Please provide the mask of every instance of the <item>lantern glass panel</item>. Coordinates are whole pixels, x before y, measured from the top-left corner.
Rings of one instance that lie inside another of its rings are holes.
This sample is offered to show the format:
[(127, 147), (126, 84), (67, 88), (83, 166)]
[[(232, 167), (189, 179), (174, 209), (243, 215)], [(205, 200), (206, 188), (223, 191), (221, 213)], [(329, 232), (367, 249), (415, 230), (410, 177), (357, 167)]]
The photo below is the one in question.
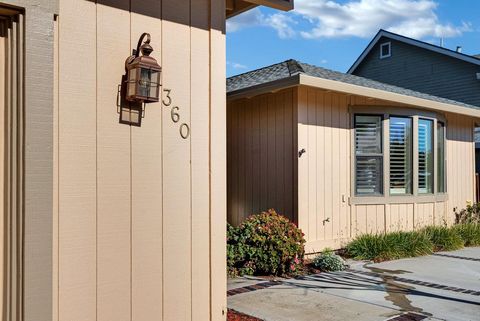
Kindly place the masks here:
[(151, 97), (157, 99), (159, 98), (159, 92), (160, 76), (160, 72), (155, 70), (151, 70), (151, 80), (149, 97)]
[(127, 84), (128, 85), (127, 90), (127, 96), (134, 96), (136, 90), (135, 90), (137, 79), (137, 75), (136, 77), (137, 71), (137, 69), (135, 68), (129, 70), (129, 76)]
[(143, 97), (148, 97), (150, 84), (151, 80), (151, 74), (150, 70), (145, 68), (141, 68), (140, 71), (140, 78), (138, 84), (138, 89), (137, 95)]

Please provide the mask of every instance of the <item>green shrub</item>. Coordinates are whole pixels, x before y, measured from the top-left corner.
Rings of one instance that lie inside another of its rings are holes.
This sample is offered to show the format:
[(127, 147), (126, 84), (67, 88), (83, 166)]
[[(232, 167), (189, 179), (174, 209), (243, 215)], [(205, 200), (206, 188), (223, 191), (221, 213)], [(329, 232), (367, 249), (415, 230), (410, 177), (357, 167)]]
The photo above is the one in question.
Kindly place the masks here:
[(459, 224), (454, 226), (453, 228), (462, 239), (465, 246), (480, 246), (480, 224), (475, 224), (471, 223), (469, 224)]
[(434, 248), (434, 251), (451, 251), (461, 249), (464, 245), (464, 241), (455, 229), (442, 226), (431, 226), (421, 230), (426, 234), (433, 244)]
[(433, 244), (425, 233), (415, 232), (391, 232), (393, 233), (371, 235), (369, 234), (361, 235), (348, 244), (346, 250), (348, 255), (356, 259), (365, 260), (384, 261), (408, 257), (412, 257), (430, 254), (432, 253)]
[(227, 225), (227, 260), (228, 272), (230, 276), (249, 274), (270, 274), (277, 275), (294, 274), (303, 267), (304, 247), (305, 242), (302, 231), (294, 224), (284, 217), (278, 214), (273, 209), (259, 214), (250, 216), (237, 228)]
[(464, 224), (473, 223), (480, 224), (480, 203), (475, 203), (467, 202), (467, 207), (459, 211), (456, 207), (455, 210), (455, 223), (458, 224)]
[(335, 254), (332, 249), (325, 249), (324, 251), (315, 257), (313, 261), (313, 265), (317, 268), (323, 271), (330, 272), (337, 271), (341, 271), (346, 268), (346, 264), (344, 260), (340, 256)]

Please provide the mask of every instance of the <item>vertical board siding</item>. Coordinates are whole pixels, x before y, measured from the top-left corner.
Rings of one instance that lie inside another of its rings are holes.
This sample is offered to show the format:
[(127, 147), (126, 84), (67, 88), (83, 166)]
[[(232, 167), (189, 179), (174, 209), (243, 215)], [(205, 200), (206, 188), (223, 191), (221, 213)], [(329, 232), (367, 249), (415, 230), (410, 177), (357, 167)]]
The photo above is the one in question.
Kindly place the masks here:
[[(163, 296), (164, 307), (162, 316), (167, 320), (191, 320), (191, 267), (191, 206), (190, 137), (186, 141), (180, 137), (178, 127), (172, 123), (170, 113), (166, 112), (163, 116), (163, 166), (163, 212), (171, 215), (163, 215), (163, 242), (164, 246), (163, 255), (164, 293), (170, 294)], [(181, 122), (190, 123), (190, 81), (190, 68), (184, 68), (190, 64), (191, 38), (189, 25), (190, 21), (190, 3), (184, 1), (162, 0), (162, 48), (163, 86), (172, 90), (171, 96), (174, 105), (178, 106)], [(172, 107), (167, 107), (167, 112)]]
[(447, 181), (448, 205), (446, 211), (446, 220), (448, 224), (454, 223), (454, 216), (452, 214), (454, 207), (460, 209), (465, 207), (467, 201), (474, 201), (475, 197), (475, 159), (474, 130), (474, 119), (464, 116), (450, 114), (446, 114), (447, 124), (447, 140), (446, 144), (447, 166)]
[[(162, 320), (163, 305), (161, 303), (163, 298), (162, 287), (162, 264), (163, 260), (162, 251), (162, 213), (163, 198), (159, 197), (162, 193), (162, 108), (161, 103), (148, 104), (146, 112), (148, 116), (142, 124), (142, 127), (131, 127), (131, 195), (132, 202), (131, 225), (131, 320), (147, 321), (153, 319)], [(147, 29), (153, 38), (151, 44), (154, 49), (161, 48), (162, 40), (162, 22), (155, 17), (161, 16), (161, 3), (156, 0), (131, 1), (131, 18), (130, 47), (134, 48), (137, 44), (138, 38)], [(162, 57), (162, 50), (155, 50), (151, 55), (160, 62)], [(153, 17), (148, 17), (134, 12), (143, 12), (148, 9)]]
[[(97, 218), (97, 150), (96, 145), (97, 111), (96, 46), (96, 5), (90, 1), (75, 0), (73, 1), (60, 1), (60, 10), (62, 14), (59, 25), (59, 63), (58, 160), (57, 168), (59, 185), (58, 190), (59, 231), (58, 236), (58, 269), (59, 273), (58, 290), (58, 320), (96, 321), (97, 305)], [(78, 77), (78, 70), (82, 70), (82, 77)]]
[[(298, 161), (298, 204), (299, 225), (306, 234), (307, 244), (307, 250), (321, 250), (321, 243), (330, 244), (332, 240), (342, 240), (350, 237), (350, 212), (348, 208), (348, 199), (350, 182), (349, 135), (349, 115), (347, 111), (347, 96), (305, 87), (299, 87), (298, 92), (298, 150), (303, 148), (307, 151)], [(366, 225), (368, 220), (364, 219), (362, 224)], [(371, 218), (376, 220), (376, 215)]]
[[(96, 71), (97, 77), (97, 115), (96, 119), (97, 133), (97, 248), (97, 321), (104, 321), (112, 320), (125, 321), (130, 320), (131, 314), (131, 277), (130, 273), (131, 263), (131, 144), (130, 126), (119, 126), (116, 108), (107, 108), (112, 105), (110, 89), (118, 85), (124, 70), (122, 63), (131, 50), (130, 45), (130, 31), (130, 14), (124, 10), (104, 5), (98, 4), (96, 8), (97, 41), (96, 45), (97, 57)], [(129, 6), (128, 0), (122, 0), (122, 6)]]
[(298, 220), (300, 228), (305, 232), (307, 242), (306, 246), (307, 252), (319, 251), (325, 247), (340, 247), (353, 237), (366, 233), (382, 233), (392, 231), (409, 231), (433, 224), (441, 224), (445, 221), (452, 223), (454, 218), (453, 207), (465, 207), (465, 201), (473, 199), (474, 188), (473, 121), (467, 117), (447, 114), (447, 165), (448, 201), (435, 203), (375, 204), (364, 204), (349, 205), (352, 177), (350, 166), (353, 159), (351, 152), (350, 114), (348, 110), (349, 105), (384, 106), (396, 106), (390, 102), (358, 96), (352, 96), (306, 87), (299, 87), (297, 91), (298, 95), (298, 133), (298, 150), (305, 148), (307, 152), (298, 160)]
[(294, 212), (293, 189), (293, 156), (295, 152), (293, 148), (293, 90), (286, 90), (279, 93), (261, 96), (251, 99), (243, 99), (228, 103), (227, 113), (228, 129), (227, 145), (228, 165), (228, 220), (231, 224), (238, 225), (250, 214), (257, 213), (272, 208), (278, 212), (292, 219)]
[[(57, 53), (58, 101), (55, 106), (55, 166), (57, 186), (54, 208), (58, 213), (58, 233), (54, 235), (58, 253), (54, 257), (54, 271), (58, 271), (58, 280), (54, 278), (54, 316), (57, 321), (123, 320), (127, 321), (174, 320), (224, 320), (226, 303), (225, 242), (225, 171), (226, 157), (224, 4), (209, 0), (133, 0), (109, 1), (60, 0)], [(162, 66), (162, 89), (171, 89), (172, 105), (168, 107), (160, 103), (147, 104), (141, 128), (119, 124), (116, 103), (117, 87), (125, 70), (124, 63), (144, 31), (151, 34), (152, 55)], [(179, 130), (182, 122), (190, 126), (190, 137), (182, 139)], [(173, 123), (170, 112), (173, 106), (179, 106), (180, 123)]]

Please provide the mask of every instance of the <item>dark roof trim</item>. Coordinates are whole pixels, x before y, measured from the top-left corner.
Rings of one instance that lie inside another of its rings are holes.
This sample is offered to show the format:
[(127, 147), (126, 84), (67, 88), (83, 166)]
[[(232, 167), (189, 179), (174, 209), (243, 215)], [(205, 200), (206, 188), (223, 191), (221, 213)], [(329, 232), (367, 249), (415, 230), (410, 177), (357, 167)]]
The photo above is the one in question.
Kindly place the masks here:
[(385, 37), (415, 46), (441, 54), (445, 55), (468, 62), (473, 64), (480, 65), (480, 59), (474, 56), (467, 55), (459, 52), (442, 47), (434, 45), (421, 41), (410, 38), (393, 33), (381, 29), (346, 73), (352, 74), (370, 52), (377, 43), (381, 37)]
[(300, 84), (300, 73), (288, 77), (248, 87), (230, 92), (227, 93), (227, 99), (248, 98), (253, 97), (257, 95), (266, 93), (273, 92), (296, 86)]

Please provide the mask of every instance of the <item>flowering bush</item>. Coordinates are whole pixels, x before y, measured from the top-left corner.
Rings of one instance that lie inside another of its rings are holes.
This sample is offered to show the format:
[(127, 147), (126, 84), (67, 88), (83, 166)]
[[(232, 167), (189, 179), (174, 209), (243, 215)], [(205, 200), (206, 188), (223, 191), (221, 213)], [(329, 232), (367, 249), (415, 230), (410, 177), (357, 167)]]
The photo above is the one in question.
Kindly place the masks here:
[(278, 275), (295, 274), (303, 267), (304, 247), (305, 242), (302, 231), (294, 224), (284, 217), (278, 214), (273, 210), (269, 210), (260, 214), (250, 216), (237, 228), (227, 225), (227, 262), (229, 275), (260, 274), (269, 274)]
[(332, 249), (326, 249), (314, 258), (313, 263), (314, 266), (319, 269), (326, 272), (337, 271), (341, 271), (346, 268), (346, 264), (344, 260), (339, 256), (334, 253)]
[(458, 224), (479, 223), (480, 223), (480, 203), (472, 203), (471, 201), (467, 201), (466, 208), (459, 210), (455, 207), (455, 216), (456, 218), (455, 223)]

